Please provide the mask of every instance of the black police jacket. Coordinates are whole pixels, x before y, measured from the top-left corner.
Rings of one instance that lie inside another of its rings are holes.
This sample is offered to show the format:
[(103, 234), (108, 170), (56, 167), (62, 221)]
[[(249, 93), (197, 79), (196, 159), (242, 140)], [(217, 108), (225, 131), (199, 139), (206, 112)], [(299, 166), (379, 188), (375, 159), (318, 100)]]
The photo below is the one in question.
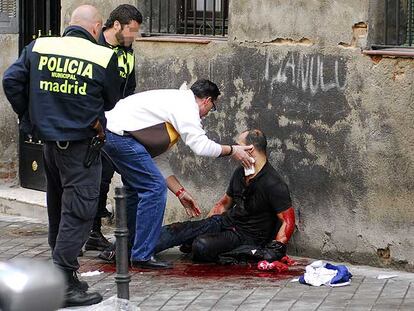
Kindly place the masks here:
[(120, 98), (124, 98), (130, 95), (134, 94), (136, 86), (135, 69), (135, 61), (134, 52), (132, 46), (128, 47), (120, 46), (122, 45), (114, 46), (110, 45), (106, 40), (104, 35), (105, 27), (102, 30), (102, 31), (98, 40), (98, 43), (104, 46), (111, 48), (116, 53), (118, 60), (118, 65), (119, 75), (122, 81), (120, 89)]
[(98, 117), (105, 126), (104, 110), (109, 110), (113, 108), (119, 98), (119, 89), (121, 81), (118, 73), (116, 56), (111, 49), (98, 45), (93, 37), (84, 28), (77, 26), (71, 26), (66, 29), (63, 37), (42, 37), (35, 40), (24, 48), (19, 59), (6, 70), (3, 79), (3, 87), (7, 98), (20, 119), (29, 112), (29, 116), (36, 137), (46, 141), (67, 141), (80, 140), (91, 137), (97, 133), (90, 126)]

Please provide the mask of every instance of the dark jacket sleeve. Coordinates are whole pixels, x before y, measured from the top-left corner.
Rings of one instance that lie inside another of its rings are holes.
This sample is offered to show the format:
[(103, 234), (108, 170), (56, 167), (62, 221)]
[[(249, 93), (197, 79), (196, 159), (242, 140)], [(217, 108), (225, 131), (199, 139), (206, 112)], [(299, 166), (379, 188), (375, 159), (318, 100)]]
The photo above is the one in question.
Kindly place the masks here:
[(29, 89), (28, 85), (29, 81), (30, 73), (29, 56), (27, 55), (31, 52), (34, 42), (24, 48), (20, 56), (17, 61), (10, 66), (5, 72), (3, 78), (3, 87), (5, 94), (13, 109), (18, 115), (20, 120), (24, 114), (28, 111), (29, 101)]
[(128, 78), (127, 83), (125, 87), (124, 97), (130, 96), (130, 95), (134, 94), (136, 86), (135, 68), (134, 67)]
[(113, 54), (109, 63), (106, 69), (106, 74), (103, 91), (104, 105), (104, 110), (107, 111), (112, 109), (118, 101), (120, 96), (119, 92), (121, 85), (122, 81), (120, 77), (119, 78), (119, 73), (116, 54)]

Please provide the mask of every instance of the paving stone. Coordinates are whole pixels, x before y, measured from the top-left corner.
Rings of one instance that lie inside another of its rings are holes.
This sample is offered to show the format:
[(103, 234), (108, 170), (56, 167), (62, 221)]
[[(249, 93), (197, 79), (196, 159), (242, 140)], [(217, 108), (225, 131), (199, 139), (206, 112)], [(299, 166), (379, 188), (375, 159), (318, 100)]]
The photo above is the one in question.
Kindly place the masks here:
[(307, 307), (312, 310), (315, 310), (322, 304), (323, 300), (307, 300), (299, 299), (301, 300), (297, 300), (296, 303), (293, 304), (292, 307), (293, 310), (305, 308)]
[(406, 281), (401, 281), (389, 280), (385, 285), (381, 293), (380, 298), (393, 298), (404, 297), (404, 296), (407, 292), (409, 288), (410, 282)]
[(303, 289), (297, 288), (299, 289), (293, 289), (283, 288), (276, 294), (272, 300), (277, 299), (280, 297), (285, 298), (289, 298), (296, 299), (302, 296), (307, 290), (307, 288), (301, 288)]
[(240, 307), (236, 310), (241, 311), (260, 310), (264, 308), (271, 299), (277, 294), (278, 290), (272, 289), (256, 289), (240, 306)]
[(371, 306), (357, 305), (355, 306), (348, 306), (346, 309), (346, 311), (371, 311)]
[(403, 299), (401, 298), (379, 298), (375, 303), (374, 308), (382, 308), (387, 307), (391, 310), (393, 306), (399, 306), (401, 303), (402, 305)]
[(353, 309), (357, 308), (366, 309), (370, 309), (375, 303), (375, 299), (370, 299), (372, 300), (366, 299), (352, 299), (352, 300), (348, 302), (347, 309)]
[(410, 282), (410, 284), (406, 294), (405, 298), (413, 298), (414, 300), (414, 283), (412, 282)]
[(412, 307), (412, 310), (414, 310), (414, 299), (410, 298), (405, 298), (407, 299), (404, 299), (401, 305), (401, 306), (408, 307)]
[(232, 290), (230, 291), (220, 299), (214, 307), (213, 309), (216, 310), (234, 310), (238, 308), (249, 296), (253, 291), (254, 290), (251, 289), (247, 290)]
[(184, 309), (198, 297), (201, 293), (201, 291), (182, 291), (178, 293), (172, 298), (163, 306), (161, 310), (173, 309), (178, 310), (182, 310)]
[(264, 309), (265, 310), (276, 310), (280, 311), (285, 310), (289, 310), (289, 308), (298, 300), (296, 299), (281, 298), (279, 299), (273, 299), (267, 303)]
[(325, 300), (326, 301), (331, 301), (344, 300), (348, 300), (352, 299), (352, 298), (355, 294), (355, 292), (351, 293), (339, 293), (334, 290), (332, 290), (328, 295)]
[(163, 291), (157, 292), (150, 296), (141, 303), (138, 305), (143, 308), (145, 307), (156, 308), (160, 308), (168, 302), (172, 297), (178, 293), (178, 291), (171, 290), (167, 291)]
[(330, 307), (341, 306), (345, 306), (349, 304), (350, 299), (343, 298), (345, 299), (336, 298), (338, 299), (325, 299), (321, 304), (321, 306)]

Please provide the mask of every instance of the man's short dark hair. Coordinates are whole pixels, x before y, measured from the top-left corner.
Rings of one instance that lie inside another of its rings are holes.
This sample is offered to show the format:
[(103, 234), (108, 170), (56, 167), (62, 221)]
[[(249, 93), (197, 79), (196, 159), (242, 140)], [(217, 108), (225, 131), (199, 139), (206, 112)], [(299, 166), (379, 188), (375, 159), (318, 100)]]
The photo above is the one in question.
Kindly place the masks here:
[(123, 27), (123, 25), (127, 25), (129, 23), (133, 20), (137, 22), (138, 24), (142, 24), (143, 19), (142, 15), (136, 7), (132, 5), (128, 4), (124, 4), (120, 5), (111, 12), (110, 15), (105, 24), (105, 27), (110, 28), (112, 28), (116, 19)]
[(256, 148), (255, 149), (266, 154), (267, 150), (267, 139), (265, 135), (261, 130), (257, 129), (252, 129), (254, 130), (250, 130), (244, 131), (248, 133), (247, 134), (245, 140), (245, 144), (248, 145), (252, 145)]
[(195, 82), (191, 87), (191, 89), (195, 96), (202, 99), (205, 98), (210, 97), (214, 100), (216, 100), (221, 93), (220, 93), (219, 89), (216, 84), (206, 79), (200, 79)]

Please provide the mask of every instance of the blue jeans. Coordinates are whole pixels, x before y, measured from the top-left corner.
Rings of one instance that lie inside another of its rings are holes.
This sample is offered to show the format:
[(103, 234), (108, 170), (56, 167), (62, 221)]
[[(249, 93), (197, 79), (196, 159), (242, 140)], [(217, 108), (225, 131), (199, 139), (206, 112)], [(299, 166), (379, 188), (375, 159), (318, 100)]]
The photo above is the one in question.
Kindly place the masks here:
[(121, 176), (126, 189), (128, 226), (131, 246), (132, 244), (131, 257), (131, 261), (142, 261), (150, 259), (154, 252), (160, 233), (166, 204), (167, 192), (167, 186), (165, 180), (150, 155), (142, 145), (132, 137), (128, 136), (119, 136), (106, 130), (106, 143), (102, 149), (112, 161), (117, 171)]

